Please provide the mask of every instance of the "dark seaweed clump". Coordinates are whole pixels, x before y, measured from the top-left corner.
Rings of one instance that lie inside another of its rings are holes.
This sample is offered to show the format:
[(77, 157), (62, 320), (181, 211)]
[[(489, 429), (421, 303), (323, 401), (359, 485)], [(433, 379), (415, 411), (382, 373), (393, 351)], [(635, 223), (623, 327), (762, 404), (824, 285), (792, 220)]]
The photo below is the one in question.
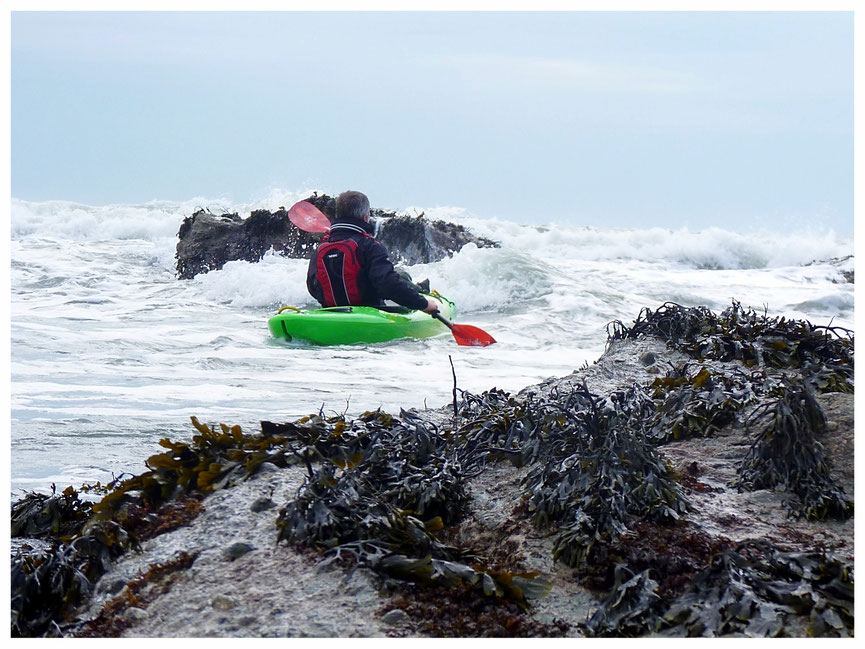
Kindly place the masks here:
[(68, 536), (74, 533), (91, 515), (91, 503), (81, 500), (77, 491), (69, 486), (58, 496), (55, 489), (51, 495), (30, 493), (12, 505), (11, 512), (11, 536), (43, 539)]
[[(653, 408), (647, 393), (638, 386), (605, 399), (593, 394), (583, 385), (565, 393), (556, 392), (548, 399), (530, 398), (521, 404), (502, 392), (486, 393), (479, 398), (468, 396), (462, 414), (470, 419), (459, 431), (477, 444), (485, 437), (485, 447), (513, 452), (522, 461), (534, 461), (538, 464), (524, 479), (529, 510), (536, 525), (558, 531), (553, 554), (570, 566), (584, 563), (595, 542), (624, 535), (631, 520), (647, 519), (667, 523), (677, 520), (688, 506), (670, 468), (649, 441), (645, 424)], [(526, 449), (519, 448), (523, 440)]]
[(620, 563), (616, 568), (616, 583), (598, 610), (586, 623), (586, 633), (591, 636), (620, 636), (633, 637), (648, 634), (691, 637), (737, 635), (756, 637), (773, 637), (784, 635), (786, 615), (794, 614), (806, 618), (804, 631), (809, 635), (848, 637), (853, 635), (853, 598), (854, 592), (852, 568), (820, 552), (783, 552), (764, 545), (729, 549), (711, 557), (707, 568), (695, 576), (684, 593), (671, 602), (663, 600), (657, 593), (658, 583), (651, 578), (649, 569), (636, 573)]
[(510, 573), (491, 569), (477, 552), (445, 545), (433, 533), (460, 519), (466, 502), (465, 481), (482, 471), (485, 455), (457, 443), (430, 423), (404, 412), (401, 421), (378, 411), (367, 413), (349, 425), (341, 419), (308, 418), (300, 424), (262, 423), (263, 433), (287, 437), (307, 464), (308, 476), (298, 495), (279, 512), (279, 540), (325, 552), (331, 560), (347, 561), (374, 569), (386, 576), (427, 586), (470, 587), (486, 595), (505, 598), (525, 608), (527, 599), (547, 592), (549, 585), (533, 573)]
[(814, 326), (807, 322), (766, 317), (735, 303), (719, 315), (703, 307), (685, 307), (670, 302), (655, 310), (643, 309), (631, 328), (615, 321), (608, 328), (608, 345), (617, 340), (653, 336), (699, 360), (737, 361), (750, 370), (750, 375), (738, 368), (720, 374), (702, 365), (691, 371), (688, 365), (674, 368), (651, 384), (657, 405), (650, 433), (658, 444), (694, 436), (707, 436), (734, 421), (744, 406), (762, 402), (747, 418), (745, 424), (758, 432), (740, 470), (739, 489), (782, 488), (792, 496), (785, 502), (794, 516), (817, 520), (830, 518), (847, 519), (853, 515), (853, 503), (831, 479), (823, 448), (816, 438), (825, 431), (825, 419), (814, 392), (853, 392), (854, 362), (854, 337), (848, 329)]
[(437, 638), (498, 637), (520, 638), (529, 637), (560, 637), (566, 635), (570, 625), (558, 620), (548, 623), (541, 623), (525, 615), (518, 605), (505, 599), (486, 596), (476, 589), (466, 586), (451, 588), (420, 588), (409, 586), (386, 606), (388, 610), (402, 610), (408, 614), (411, 634)]
[(758, 433), (743, 463), (740, 473), (739, 488), (756, 489), (781, 487), (793, 497), (787, 504), (794, 514), (807, 519), (848, 518), (853, 516), (854, 504), (829, 476), (829, 468), (822, 446), (814, 437), (825, 430), (825, 416), (809, 385), (789, 385), (777, 391), (776, 399), (757, 408), (748, 421), (749, 425), (758, 429)]
[(695, 437), (708, 437), (735, 421), (738, 412), (760, 392), (761, 381), (738, 370), (728, 374), (719, 373), (702, 366), (694, 367), (686, 363), (671, 368), (665, 376), (654, 380), (649, 387), (652, 391), (652, 398), (655, 405), (655, 412), (649, 425), (649, 434), (653, 442), (658, 444)]
[(817, 326), (803, 320), (789, 320), (783, 317), (770, 318), (751, 309), (744, 309), (739, 302), (735, 302), (719, 315), (704, 307), (686, 307), (669, 301), (654, 311), (644, 307), (630, 328), (618, 320), (608, 325), (608, 345), (615, 340), (652, 336), (666, 341), (672, 346), (696, 359), (708, 359), (726, 362), (736, 360), (748, 367), (796, 368), (821, 391), (853, 393), (854, 375), (854, 340), (852, 331), (839, 327)]

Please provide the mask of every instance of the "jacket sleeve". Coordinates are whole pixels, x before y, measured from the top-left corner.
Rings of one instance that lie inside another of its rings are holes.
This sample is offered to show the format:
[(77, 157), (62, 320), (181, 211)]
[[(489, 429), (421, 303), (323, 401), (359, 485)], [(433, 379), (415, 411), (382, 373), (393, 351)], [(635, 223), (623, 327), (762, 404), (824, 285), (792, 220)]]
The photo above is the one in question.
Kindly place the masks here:
[(365, 248), (367, 275), (371, 286), (382, 298), (391, 300), (403, 306), (414, 309), (424, 309), (427, 305), (427, 299), (422, 297), (410, 283), (397, 274), (392, 263), (388, 258), (386, 248), (376, 241), (370, 239)]

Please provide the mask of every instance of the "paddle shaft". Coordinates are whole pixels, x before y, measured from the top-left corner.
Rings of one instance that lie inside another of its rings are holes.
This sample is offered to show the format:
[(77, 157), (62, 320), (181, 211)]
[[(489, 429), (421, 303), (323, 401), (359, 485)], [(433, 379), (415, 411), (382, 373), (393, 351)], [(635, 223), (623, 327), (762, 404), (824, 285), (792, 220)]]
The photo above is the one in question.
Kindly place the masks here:
[(453, 331), (455, 325), (447, 319), (438, 311), (431, 312), (432, 317), (440, 321)]

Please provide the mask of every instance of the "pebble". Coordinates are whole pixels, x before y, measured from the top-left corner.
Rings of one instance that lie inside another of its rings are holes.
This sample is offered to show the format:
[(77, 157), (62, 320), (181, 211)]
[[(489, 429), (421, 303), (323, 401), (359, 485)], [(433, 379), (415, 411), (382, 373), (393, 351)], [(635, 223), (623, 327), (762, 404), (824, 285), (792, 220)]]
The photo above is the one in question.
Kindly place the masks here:
[(403, 609), (392, 609), (382, 617), (383, 622), (390, 625), (397, 625), (407, 623), (410, 619), (408, 614)]
[(218, 610), (229, 610), (237, 606), (237, 601), (230, 597), (223, 595), (217, 595), (213, 597), (211, 603), (212, 607)]
[(276, 504), (272, 499), (265, 497), (261, 497), (254, 501), (250, 507), (251, 511), (258, 513), (264, 511), (275, 508)]
[(123, 614), (123, 618), (129, 621), (135, 622), (139, 622), (143, 620), (148, 617), (147, 613), (144, 609), (137, 607), (130, 607), (125, 610)]
[(237, 542), (227, 548), (224, 553), (225, 557), (230, 560), (234, 560), (254, 550), (255, 548), (247, 543)]

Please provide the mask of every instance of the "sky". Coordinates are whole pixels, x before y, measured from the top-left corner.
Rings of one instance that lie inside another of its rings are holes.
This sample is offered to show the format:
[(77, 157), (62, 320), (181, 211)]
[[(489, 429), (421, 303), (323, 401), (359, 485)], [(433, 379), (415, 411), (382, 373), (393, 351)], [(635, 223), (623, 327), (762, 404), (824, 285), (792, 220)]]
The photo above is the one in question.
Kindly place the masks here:
[(583, 12), (96, 12), (18, 11), (11, 13), (11, 196), (31, 201), (68, 200), (93, 205), (207, 198), (243, 203), (263, 199), (273, 190), (364, 191), (378, 208), (459, 206), (478, 216), (528, 223), (563, 222), (593, 226), (752, 230), (830, 228), (843, 236), (853, 236), (853, 65), (854, 21), (853, 12)]

